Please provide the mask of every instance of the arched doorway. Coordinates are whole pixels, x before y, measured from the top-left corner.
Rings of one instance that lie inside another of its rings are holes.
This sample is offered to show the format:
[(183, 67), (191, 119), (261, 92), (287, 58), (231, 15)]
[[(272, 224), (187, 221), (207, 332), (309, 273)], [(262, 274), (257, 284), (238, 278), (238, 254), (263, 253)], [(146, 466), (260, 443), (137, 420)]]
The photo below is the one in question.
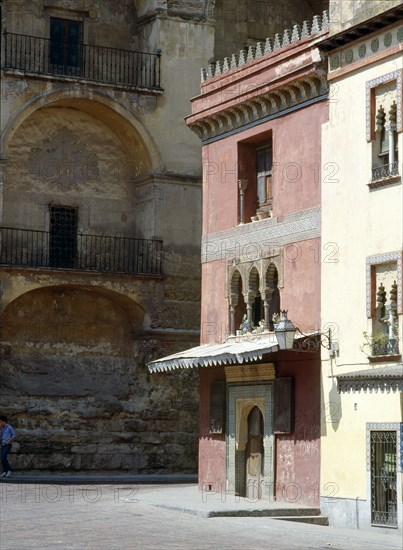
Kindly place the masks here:
[(274, 445), (273, 422), (273, 385), (270, 379), (261, 384), (229, 383), (228, 388), (228, 408), (227, 459), (227, 476), (228, 490), (240, 496), (256, 499), (267, 499), (273, 497), (274, 483)]
[(245, 475), (246, 497), (252, 499), (260, 499), (262, 495), (262, 484), (264, 477), (264, 447), (263, 443), (264, 429), (264, 419), (259, 407), (255, 405), (250, 412), (247, 419), (248, 432), (247, 437), (245, 468)]

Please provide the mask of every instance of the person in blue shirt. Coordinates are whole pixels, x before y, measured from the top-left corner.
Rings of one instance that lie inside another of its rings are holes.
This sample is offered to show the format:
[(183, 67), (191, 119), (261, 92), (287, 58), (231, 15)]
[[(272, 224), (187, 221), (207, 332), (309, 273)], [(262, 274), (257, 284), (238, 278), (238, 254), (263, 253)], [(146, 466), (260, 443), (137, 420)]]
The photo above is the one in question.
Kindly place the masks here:
[(2, 464), (3, 472), (0, 477), (10, 477), (12, 474), (12, 470), (7, 458), (8, 454), (12, 447), (12, 443), (15, 439), (16, 435), (15, 431), (12, 426), (7, 423), (7, 416), (0, 416), (0, 433), (2, 446), (1, 449), (1, 460)]

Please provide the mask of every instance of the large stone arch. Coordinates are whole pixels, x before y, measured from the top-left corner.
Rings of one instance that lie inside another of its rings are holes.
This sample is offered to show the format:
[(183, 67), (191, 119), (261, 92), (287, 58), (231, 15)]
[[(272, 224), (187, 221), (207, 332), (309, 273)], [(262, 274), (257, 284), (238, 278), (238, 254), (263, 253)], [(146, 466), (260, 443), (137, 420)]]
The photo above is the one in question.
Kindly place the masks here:
[[(0, 399), (2, 410), (16, 423), (21, 450), (11, 459), (16, 469), (130, 470), (134, 472), (186, 470), (192, 462), (197, 440), (196, 434), (183, 435), (190, 427), (180, 425), (179, 412), (172, 410), (172, 404), (181, 390), (190, 396), (195, 381), (162, 376), (156, 381), (149, 373), (145, 364), (150, 354), (160, 353), (158, 341), (143, 331), (145, 311), (138, 304), (112, 290), (74, 285), (58, 285), (30, 290), (9, 303), (1, 317), (1, 338)], [(186, 411), (182, 411), (181, 421), (189, 422)]]
[[(18, 315), (16, 317), (14, 311), (17, 308), (29, 298), (38, 296), (42, 294), (70, 292), (96, 297), (100, 297), (105, 300), (109, 301), (122, 311), (126, 317), (130, 320), (133, 330), (142, 330), (146, 313), (143, 307), (125, 295), (109, 289), (97, 286), (81, 284), (56, 284), (44, 286), (38, 280), (36, 288), (31, 288), (27, 293), (19, 286), (18, 291), (7, 304), (4, 305), (4, 309), (0, 313), (0, 328), (4, 330), (7, 326), (7, 322), (13, 322)], [(87, 316), (88, 312), (81, 302), (80, 307)], [(39, 311), (36, 316), (32, 317), (35, 321), (41, 316)]]
[(148, 159), (149, 171), (157, 171), (162, 169), (162, 161), (157, 148), (151, 136), (145, 127), (132, 110), (105, 93), (81, 86), (66, 86), (58, 89), (36, 95), (31, 98), (26, 102), (20, 105), (8, 122), (3, 132), (1, 142), (0, 157), (7, 159), (8, 148), (14, 134), (23, 123), (38, 110), (51, 107), (67, 106), (82, 110), (96, 119), (100, 120), (116, 134), (131, 154), (133, 153), (132, 144), (139, 144), (144, 152)]
[(161, 169), (161, 161), (157, 150), (147, 132), (133, 114), (104, 94), (73, 87), (32, 99), (15, 114), (4, 133), (4, 154), (2, 202), (3, 206), (2, 225), (38, 231), (48, 231), (50, 211), (52, 207), (76, 208), (79, 233), (88, 234), (151, 238), (155, 227), (144, 222), (144, 209), (139, 205), (137, 179)]

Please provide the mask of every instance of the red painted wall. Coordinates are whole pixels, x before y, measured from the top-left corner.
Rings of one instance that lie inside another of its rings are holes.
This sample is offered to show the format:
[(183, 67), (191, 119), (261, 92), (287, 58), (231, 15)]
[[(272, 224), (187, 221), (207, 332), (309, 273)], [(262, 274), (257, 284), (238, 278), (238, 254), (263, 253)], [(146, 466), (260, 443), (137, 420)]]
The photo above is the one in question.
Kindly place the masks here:
[[(316, 103), (203, 146), (203, 235), (207, 236), (229, 229), (235, 238), (244, 231), (244, 226), (239, 226), (239, 200), (238, 179), (248, 178), (245, 209), (245, 223), (251, 223), (250, 217), (256, 213), (256, 148), (271, 139), (273, 148), (273, 215), (279, 222), (288, 214), (320, 206), (321, 125), (328, 120), (328, 105), (326, 101)], [(275, 461), (276, 495), (277, 499), (317, 505), (319, 493), (320, 383), (320, 362), (296, 353), (276, 353), (269, 359), (276, 363), (276, 377), (295, 377), (295, 430), (293, 434), (276, 436)], [(316, 60), (313, 39), (262, 58), (239, 69), (209, 80), (202, 85), (202, 94), (192, 101), (192, 114), (187, 120), (191, 125), (236, 104), (289, 84), (297, 78), (314, 73)], [(320, 238), (293, 243), (290, 235), (291, 243), (280, 249), (283, 259), (283, 284), (280, 288), (281, 308), (288, 310), (290, 319), (305, 332), (318, 330), (320, 319)], [(225, 379), (223, 368), (200, 368), (201, 403), (200, 408), (199, 482), (201, 490), (208, 484), (215, 492), (223, 489), (226, 478), (225, 435), (212, 435), (208, 434), (210, 382)], [(226, 295), (227, 266), (231, 256), (222, 249), (220, 259), (202, 264), (202, 318), (201, 343), (225, 342), (228, 326), (228, 299)], [(268, 228), (268, 239), (273, 238)]]
[(289, 354), (290, 360), (278, 362), (276, 377), (294, 377), (295, 401), (295, 428), (293, 434), (281, 435), (276, 435), (275, 462), (275, 478), (276, 500), (280, 501), (300, 503), (315, 506), (319, 505), (320, 457), (320, 360), (304, 360), (304, 353), (297, 354), (293, 353), (294, 357)]
[[(320, 180), (321, 124), (327, 120), (328, 107), (326, 101), (318, 103), (205, 146), (203, 146), (203, 234), (208, 234), (238, 226), (239, 221), (238, 202), (238, 179), (250, 176), (248, 187), (251, 191), (254, 184), (252, 177), (255, 169), (255, 159), (253, 154), (246, 153), (266, 139), (271, 133), (273, 142), (273, 213), (276, 218), (288, 213), (320, 205)], [(244, 220), (250, 222), (251, 206), (245, 206), (249, 217)]]
[[(286, 358), (278, 360), (280, 354), (273, 354), (273, 358), (276, 362), (276, 377), (294, 377), (295, 403), (295, 427), (293, 434), (275, 435), (275, 496), (277, 501), (315, 506), (319, 505), (320, 457), (320, 359), (306, 359), (303, 353), (292, 353), (281, 355)], [(210, 488), (216, 492), (225, 491), (226, 475), (226, 452), (225, 435), (209, 435), (210, 383), (217, 380), (225, 380), (224, 367), (200, 368), (200, 427), (199, 450), (199, 489), (205, 492)]]
[[(280, 289), (280, 305), (282, 309), (288, 310), (289, 318), (304, 332), (313, 332), (318, 330), (320, 326), (320, 263), (318, 254), (320, 250), (320, 239), (312, 239), (283, 247), (284, 287)], [(224, 342), (227, 335), (229, 322), (228, 317), (228, 300), (226, 296), (226, 259), (224, 254), (222, 259), (202, 264), (202, 294), (201, 317), (201, 343)]]
[(209, 434), (210, 407), (210, 383), (216, 381), (225, 381), (225, 373), (223, 367), (210, 367), (208, 368), (200, 368), (200, 423), (199, 446), (199, 489), (205, 492), (211, 485), (211, 490), (216, 492), (225, 491), (226, 473), (226, 447), (225, 434)]
[[(273, 213), (280, 221), (285, 214), (319, 206), (320, 202), (320, 156), (321, 124), (326, 121), (328, 109), (326, 102), (322, 102), (203, 147), (204, 176), (203, 191), (203, 233), (208, 234), (231, 228), (241, 233), (244, 227), (238, 226), (238, 178), (248, 177), (252, 180), (255, 168), (255, 146), (271, 136), (273, 140), (274, 179), (273, 186)], [(289, 310), (289, 317), (304, 331), (316, 331), (320, 324), (320, 238), (285, 245), (282, 249), (284, 268), (284, 287), (280, 289), (281, 307)], [(230, 256), (223, 249), (219, 260), (202, 264), (202, 284), (201, 343), (220, 342), (225, 340), (228, 323), (228, 301), (226, 297), (226, 266)], [(251, 199), (245, 209), (249, 220), (252, 210)]]

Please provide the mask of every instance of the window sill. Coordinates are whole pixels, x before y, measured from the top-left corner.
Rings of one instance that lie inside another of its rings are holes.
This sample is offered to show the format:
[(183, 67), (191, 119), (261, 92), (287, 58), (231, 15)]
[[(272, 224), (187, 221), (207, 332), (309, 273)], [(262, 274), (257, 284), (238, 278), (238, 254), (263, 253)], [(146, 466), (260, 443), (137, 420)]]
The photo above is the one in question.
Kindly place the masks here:
[(395, 176), (390, 176), (376, 180), (372, 181), (371, 182), (367, 184), (370, 190), (371, 189), (375, 189), (388, 186), (393, 184), (396, 183), (400, 182), (401, 178), (400, 174)]
[(368, 358), (370, 363), (394, 362), (396, 362), (401, 361), (402, 357), (400, 354), (396, 354), (398, 355), (390, 355), (370, 356)]
[(252, 216), (251, 218), (251, 222), (254, 223), (264, 220), (271, 219), (274, 217), (271, 212), (266, 212), (258, 211), (255, 216)]

